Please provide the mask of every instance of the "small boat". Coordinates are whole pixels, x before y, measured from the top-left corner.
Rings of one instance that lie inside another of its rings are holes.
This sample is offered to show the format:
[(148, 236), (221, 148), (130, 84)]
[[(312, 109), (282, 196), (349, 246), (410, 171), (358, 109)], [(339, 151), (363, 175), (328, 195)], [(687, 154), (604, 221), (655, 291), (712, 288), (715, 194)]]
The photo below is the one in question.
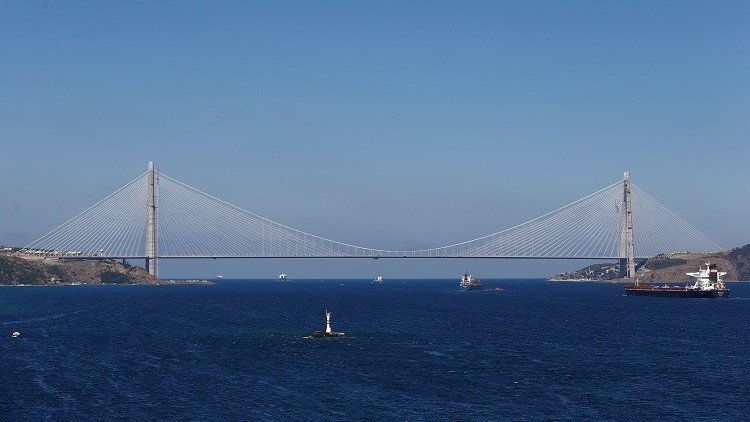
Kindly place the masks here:
[(219, 274), (215, 276), (215, 279), (220, 280), (224, 278), (225, 277), (221, 274)]
[(17, 338), (21, 336), (20, 332), (16, 331), (15, 330), (12, 334), (12, 338)]
[(330, 319), (331, 313), (326, 310), (326, 331), (315, 331), (311, 336), (316, 338), (333, 337), (342, 337), (346, 334), (343, 332), (333, 332), (330, 323)]
[(504, 289), (498, 286), (496, 287), (495, 287), (494, 291), (503, 291)]
[(375, 283), (381, 283), (383, 281), (383, 277), (379, 275), (372, 281)]
[(278, 279), (280, 281), (286, 281), (287, 279), (287, 274), (283, 272), (279, 274)]

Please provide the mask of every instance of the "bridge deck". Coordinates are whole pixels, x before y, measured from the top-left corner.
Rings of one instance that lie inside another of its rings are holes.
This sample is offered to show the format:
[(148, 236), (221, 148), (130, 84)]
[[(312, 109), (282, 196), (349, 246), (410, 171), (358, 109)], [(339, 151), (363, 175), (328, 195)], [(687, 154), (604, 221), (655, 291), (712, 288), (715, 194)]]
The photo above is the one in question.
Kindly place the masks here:
[[(583, 256), (579, 257), (561, 256), (557, 257), (551, 256), (161, 256), (156, 259), (376, 259), (480, 259), (544, 259), (548, 260), (552, 259), (563, 260), (615, 260), (624, 259), (621, 257), (599, 257)], [(125, 260), (146, 259), (149, 257), (143, 256), (61, 256), (57, 257), (46, 257), (67, 260)], [(646, 259), (649, 257), (636, 257), (636, 259)]]

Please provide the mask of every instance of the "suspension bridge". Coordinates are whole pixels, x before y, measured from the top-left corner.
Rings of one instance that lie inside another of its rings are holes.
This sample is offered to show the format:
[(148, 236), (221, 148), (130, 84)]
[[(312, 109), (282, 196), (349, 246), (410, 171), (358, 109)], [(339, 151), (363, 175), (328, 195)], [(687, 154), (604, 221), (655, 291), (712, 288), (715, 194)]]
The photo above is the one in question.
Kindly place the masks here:
[(48, 257), (68, 259), (143, 259), (149, 272), (156, 276), (159, 259), (210, 258), (509, 258), (518, 259), (586, 259), (619, 260), (621, 276), (630, 278), (635, 272), (635, 261), (662, 253), (719, 251), (720, 246), (632, 182), (627, 172), (621, 180), (559, 208), (523, 223), (477, 238), (434, 248), (415, 250), (391, 250), (372, 248), (334, 240), (290, 227), (231, 204), (161, 173), (150, 162), (147, 171), (103, 199), (31, 243), (17, 253), (22, 256)]

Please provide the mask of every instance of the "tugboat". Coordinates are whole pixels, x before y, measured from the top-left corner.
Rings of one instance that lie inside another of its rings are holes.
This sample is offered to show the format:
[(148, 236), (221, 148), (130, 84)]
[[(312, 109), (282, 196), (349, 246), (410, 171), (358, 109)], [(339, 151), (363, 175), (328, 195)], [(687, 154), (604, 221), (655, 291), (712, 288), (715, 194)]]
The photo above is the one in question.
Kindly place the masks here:
[(330, 312), (326, 310), (326, 331), (315, 331), (311, 336), (316, 338), (331, 337), (342, 337), (346, 334), (343, 332), (333, 332), (331, 328), (330, 322), (330, 318), (331, 314)]
[(467, 290), (483, 290), (483, 284), (481, 280), (473, 278), (473, 276), (467, 272), (460, 278), (460, 286)]
[(287, 279), (287, 274), (283, 272), (279, 274), (278, 279), (280, 281), (286, 281)]
[(383, 279), (383, 277), (379, 275), (372, 281), (377, 284), (382, 283)]
[(724, 272), (719, 272), (716, 264), (706, 263), (706, 268), (699, 267), (698, 272), (687, 273), (685, 274), (696, 279), (695, 284), (684, 286), (670, 286), (666, 284), (662, 286), (648, 285), (643, 285), (638, 283), (627, 285), (625, 287), (626, 296), (650, 296), (671, 297), (694, 298), (725, 298), (729, 296), (729, 289), (726, 288), (721, 278), (728, 273)]

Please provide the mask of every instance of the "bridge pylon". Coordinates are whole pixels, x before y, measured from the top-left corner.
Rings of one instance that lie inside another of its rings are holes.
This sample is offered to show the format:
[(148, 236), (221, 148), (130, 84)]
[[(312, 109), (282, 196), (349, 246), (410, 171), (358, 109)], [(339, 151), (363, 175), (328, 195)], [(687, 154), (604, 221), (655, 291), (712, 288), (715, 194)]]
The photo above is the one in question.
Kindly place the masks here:
[(157, 216), (156, 209), (156, 188), (155, 184), (156, 180), (153, 160), (148, 163), (148, 169), (146, 174), (147, 202), (146, 208), (147, 216), (146, 239), (145, 250), (146, 255), (145, 266), (150, 275), (158, 276), (157, 257), (157, 229), (156, 220)]
[(631, 184), (629, 172), (625, 172), (622, 183), (622, 202), (620, 207), (621, 213), (620, 234), (618, 250), (619, 262), (619, 276), (622, 278), (631, 278), (635, 277), (635, 268), (633, 230), (632, 213)]

